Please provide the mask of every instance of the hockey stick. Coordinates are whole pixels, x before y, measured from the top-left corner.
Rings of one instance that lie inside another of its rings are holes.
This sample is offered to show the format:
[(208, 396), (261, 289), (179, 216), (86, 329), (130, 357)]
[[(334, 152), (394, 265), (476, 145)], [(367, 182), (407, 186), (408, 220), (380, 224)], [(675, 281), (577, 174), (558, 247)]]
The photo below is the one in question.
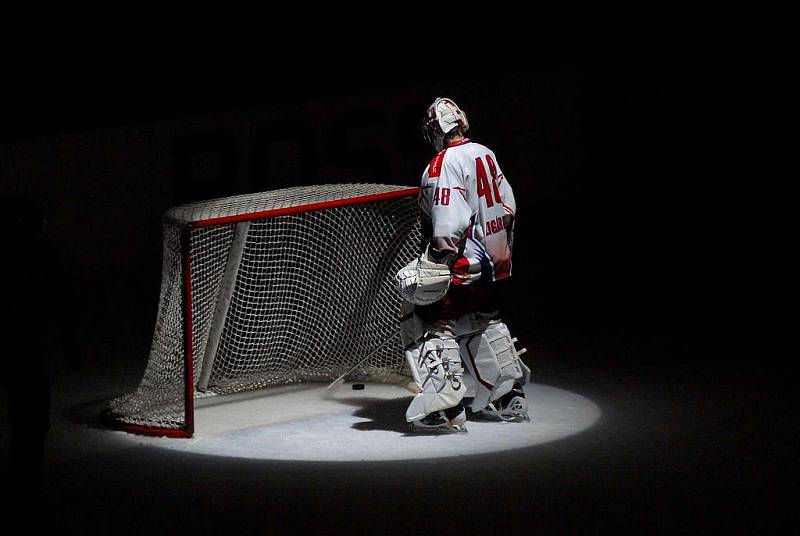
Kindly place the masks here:
[(365, 362), (387, 343), (400, 333), (399, 329), (390, 334), (390, 336), (377, 346), (351, 368), (337, 378), (327, 386), (327, 390), (331, 390), (344, 382), (344, 379)]

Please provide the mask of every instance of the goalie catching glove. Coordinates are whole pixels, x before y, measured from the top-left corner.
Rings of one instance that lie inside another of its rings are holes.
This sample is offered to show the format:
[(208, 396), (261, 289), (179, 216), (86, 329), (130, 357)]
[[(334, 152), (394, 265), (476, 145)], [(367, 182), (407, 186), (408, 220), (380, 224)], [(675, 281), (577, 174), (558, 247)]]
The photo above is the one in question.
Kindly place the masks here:
[(440, 264), (427, 260), (427, 249), (420, 257), (414, 260), (397, 272), (395, 279), (395, 286), (403, 299), (417, 305), (427, 305), (435, 302), (443, 298), (449, 288), (451, 276), (450, 269), (447, 264)]

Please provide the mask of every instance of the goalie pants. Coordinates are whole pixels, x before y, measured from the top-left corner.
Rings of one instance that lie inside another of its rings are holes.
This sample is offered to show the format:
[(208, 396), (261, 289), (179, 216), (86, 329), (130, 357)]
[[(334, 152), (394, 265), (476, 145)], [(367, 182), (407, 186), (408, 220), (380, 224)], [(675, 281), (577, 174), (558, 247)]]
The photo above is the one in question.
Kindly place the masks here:
[(461, 380), (462, 364), (468, 369), (474, 381), (474, 395), (470, 408), (477, 412), (510, 391), (516, 382), (526, 383), (530, 372), (519, 358), (508, 329), (500, 318), (499, 309), (510, 291), (508, 279), (488, 285), (480, 286), (453, 286), (442, 300), (427, 306), (408, 306), (401, 320), (401, 329), (407, 359), (420, 392), (413, 401), (406, 416), (408, 421), (430, 412), (456, 406), (467, 394), (467, 388)]

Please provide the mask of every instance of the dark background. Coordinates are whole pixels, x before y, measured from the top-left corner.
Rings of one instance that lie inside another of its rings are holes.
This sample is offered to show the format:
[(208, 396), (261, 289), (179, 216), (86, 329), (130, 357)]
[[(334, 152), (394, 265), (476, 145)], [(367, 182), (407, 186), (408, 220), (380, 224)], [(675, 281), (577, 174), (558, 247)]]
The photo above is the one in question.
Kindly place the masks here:
[[(715, 199), (710, 197), (716, 180), (695, 157), (694, 137), (702, 120), (685, 97), (686, 84), (698, 85), (692, 74), (677, 70), (601, 70), (549, 67), (496, 66), (490, 73), (458, 74), (400, 68), (376, 71), (357, 66), (279, 66), (255, 77), (227, 70), (203, 75), (159, 69), (144, 77), (139, 72), (103, 71), (103, 75), (55, 73), (62, 86), (56, 92), (46, 80), (16, 88), (4, 99), (2, 137), (6, 165), (0, 165), (3, 190), (32, 192), (47, 209), (51, 236), (61, 241), (86, 308), (101, 308), (109, 292), (123, 292), (133, 302), (153, 303), (160, 254), (158, 221), (165, 208), (187, 201), (300, 184), (362, 180), (414, 185), (432, 153), (419, 136), (419, 118), (430, 100), (447, 94), (467, 110), (473, 126), (471, 137), (493, 148), (515, 189), (520, 205), (515, 271), (517, 286), (527, 299), (517, 301), (512, 316), (527, 323), (534, 314), (540, 319), (674, 347), (676, 359), (716, 360), (708, 351), (695, 352), (701, 334), (710, 334), (714, 320), (709, 310), (723, 274), (710, 272), (711, 262), (728, 237), (714, 232)], [(189, 127), (173, 126), (189, 118), (201, 118)], [(329, 113), (319, 119), (314, 102)]]
[[(363, 180), (415, 185), (432, 154), (418, 133), (424, 108), (437, 96), (450, 96), (470, 115), (471, 138), (492, 148), (515, 191), (519, 208), (514, 271), (518, 299), (507, 305), (506, 321), (527, 348), (538, 381), (575, 389), (601, 403), (607, 424), (579, 449), (581, 460), (596, 462), (603, 476), (588, 479), (574, 466), (560, 492), (556, 476), (540, 492), (551, 493), (551, 528), (582, 507), (570, 490), (581, 481), (593, 489), (586, 510), (611, 520), (599, 528), (591, 514), (583, 530), (619, 532), (630, 519), (656, 532), (784, 528), (788, 520), (778, 487), (793, 482), (798, 464), (789, 464), (796, 397), (787, 384), (788, 357), (768, 352), (769, 342), (751, 335), (762, 312), (745, 303), (741, 268), (749, 259), (740, 246), (746, 217), (729, 199), (735, 177), (713, 156), (715, 115), (727, 102), (707, 70), (670, 65), (591, 68), (492, 63), (486, 70), (329, 62), (264, 64), (255, 69), (190, 69), (187, 65), (77, 71), (72, 63), (6, 88), (0, 148), (0, 192), (31, 192), (48, 211), (49, 233), (61, 250), (77, 297), (73, 312), (83, 349), (79, 366), (111, 371), (126, 363), (144, 364), (156, 311), (160, 270), (160, 215), (166, 208), (186, 201), (292, 185)], [(620, 399), (639, 407), (649, 418), (612, 410)], [(570, 450), (558, 452), (558, 466), (570, 466)], [(535, 509), (514, 513), (524, 521)], [(606, 485), (615, 505), (604, 502)], [(636, 429), (635, 442), (626, 442), (631, 428)]]
[[(541, 61), (553, 52), (532, 43), (530, 18), (511, 10), (485, 17), (495, 35), (432, 40), (433, 17), (406, 25), (402, 32), (364, 25), (349, 31), (333, 26), (334, 38), (314, 29), (289, 38), (276, 31), (243, 30), (230, 42), (198, 22), (180, 24), (189, 36), (160, 45), (162, 23), (149, 23), (150, 39), (127, 35), (120, 26), (70, 38), (21, 39), (8, 58), (0, 100), (0, 191), (31, 191), (47, 206), (53, 235), (63, 244), (91, 317), (108, 317), (104, 296), (128, 292), (132, 285), (113, 288), (115, 280), (159, 274), (159, 215), (168, 206), (194, 198), (266, 189), (290, 183), (365, 180), (414, 184), (431, 153), (418, 136), (419, 112), (436, 96), (450, 95), (469, 112), (474, 138), (492, 147), (528, 210), (520, 215), (516, 275), (528, 298), (517, 317), (533, 310), (541, 319), (646, 340), (674, 348), (674, 359), (749, 365), (748, 353), (725, 347), (729, 328), (744, 336), (757, 313), (744, 305), (741, 267), (752, 259), (741, 243), (753, 237), (753, 206), (731, 197), (742, 182), (746, 192), (757, 177), (733, 174), (743, 156), (722, 140), (760, 134), (743, 120), (764, 102), (748, 92), (761, 83), (759, 73), (694, 42), (694, 32), (649, 43), (646, 29), (617, 33), (602, 27), (595, 46), (581, 50), (593, 63), (563, 65)], [(153, 302), (153, 281), (142, 280), (142, 304)]]

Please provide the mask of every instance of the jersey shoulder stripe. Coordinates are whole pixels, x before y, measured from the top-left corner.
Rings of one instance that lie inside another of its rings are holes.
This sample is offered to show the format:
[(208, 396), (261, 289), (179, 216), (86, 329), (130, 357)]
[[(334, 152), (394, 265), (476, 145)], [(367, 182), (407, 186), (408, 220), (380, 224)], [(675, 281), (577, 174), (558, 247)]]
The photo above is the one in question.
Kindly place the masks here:
[(432, 179), (433, 178), (438, 178), (441, 174), (443, 161), (447, 148), (436, 155), (430, 163), (428, 167), (428, 177)]

